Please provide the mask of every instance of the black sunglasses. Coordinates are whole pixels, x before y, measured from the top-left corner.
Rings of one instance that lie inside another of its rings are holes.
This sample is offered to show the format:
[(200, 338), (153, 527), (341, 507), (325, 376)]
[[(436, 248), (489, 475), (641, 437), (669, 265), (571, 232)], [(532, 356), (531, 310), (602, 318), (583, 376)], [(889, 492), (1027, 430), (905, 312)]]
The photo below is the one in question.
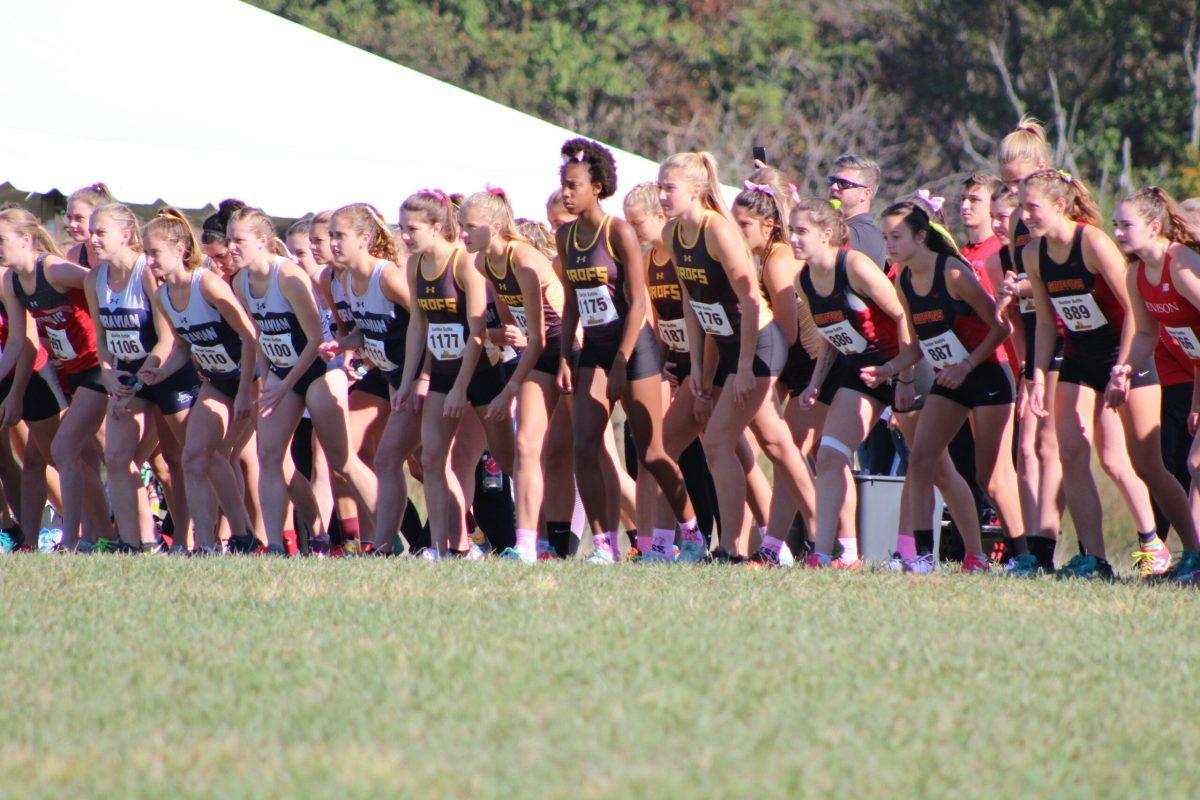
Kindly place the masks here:
[(841, 190), (853, 188), (861, 188), (865, 189), (870, 187), (863, 184), (857, 183), (844, 178), (831, 175), (827, 177), (829, 186)]

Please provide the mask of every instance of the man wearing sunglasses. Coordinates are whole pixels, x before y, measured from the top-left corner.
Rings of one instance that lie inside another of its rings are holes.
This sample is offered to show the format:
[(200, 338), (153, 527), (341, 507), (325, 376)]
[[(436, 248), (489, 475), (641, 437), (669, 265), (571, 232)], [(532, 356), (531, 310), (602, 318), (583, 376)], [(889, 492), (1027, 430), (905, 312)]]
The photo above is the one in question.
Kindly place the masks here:
[(871, 204), (880, 180), (880, 168), (875, 162), (855, 154), (846, 154), (835, 160), (833, 173), (828, 176), (830, 199), (840, 201), (840, 209), (850, 232), (849, 248), (866, 254), (883, 269), (885, 262), (885, 248), (881, 231), (876, 225), (871, 214)]

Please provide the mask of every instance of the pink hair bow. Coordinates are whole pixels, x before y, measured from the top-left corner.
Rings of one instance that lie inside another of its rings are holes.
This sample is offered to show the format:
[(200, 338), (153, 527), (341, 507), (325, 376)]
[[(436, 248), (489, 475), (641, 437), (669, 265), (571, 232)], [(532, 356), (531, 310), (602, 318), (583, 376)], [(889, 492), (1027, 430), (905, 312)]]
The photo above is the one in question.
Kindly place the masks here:
[(585, 162), (586, 155), (583, 150), (579, 150), (572, 155), (563, 155), (562, 160), (564, 165), (573, 161), (581, 163)]
[(744, 182), (744, 189), (751, 191), (755, 191), (770, 194), (772, 193), (772, 189), (769, 185), (755, 183), (748, 180)]
[(490, 184), (485, 184), (485, 188), (486, 192), (492, 195), (501, 197), (505, 196), (505, 192), (502, 188), (493, 186), (489, 183)]
[(443, 205), (448, 205), (449, 199), (447, 195), (440, 189), (434, 189), (426, 188), (421, 190), (422, 193), (428, 194), (434, 197)]
[(795, 184), (789, 184), (788, 188), (789, 188), (790, 197), (793, 203), (797, 203), (797, 204), (801, 202), (801, 196)]
[(921, 189), (916, 192), (916, 196), (924, 203), (935, 213), (939, 213), (945, 202), (945, 197), (933, 196), (929, 190), (925, 189)]

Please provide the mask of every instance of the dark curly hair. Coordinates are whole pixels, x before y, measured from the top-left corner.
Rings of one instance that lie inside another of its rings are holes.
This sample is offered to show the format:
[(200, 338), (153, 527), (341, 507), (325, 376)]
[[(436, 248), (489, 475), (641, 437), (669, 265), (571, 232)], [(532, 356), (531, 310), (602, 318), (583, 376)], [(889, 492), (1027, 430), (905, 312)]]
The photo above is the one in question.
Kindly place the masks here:
[(240, 200), (229, 198), (221, 201), (216, 212), (205, 219), (202, 228), (202, 243), (207, 244), (225, 241), (229, 220), (235, 212), (247, 207), (246, 203)]
[(560, 172), (560, 179), (571, 162), (587, 163), (592, 181), (601, 185), (599, 199), (605, 199), (614, 195), (617, 189), (617, 171), (615, 161), (610, 150), (599, 143), (583, 138), (575, 138), (566, 142), (560, 150), (564, 160)]

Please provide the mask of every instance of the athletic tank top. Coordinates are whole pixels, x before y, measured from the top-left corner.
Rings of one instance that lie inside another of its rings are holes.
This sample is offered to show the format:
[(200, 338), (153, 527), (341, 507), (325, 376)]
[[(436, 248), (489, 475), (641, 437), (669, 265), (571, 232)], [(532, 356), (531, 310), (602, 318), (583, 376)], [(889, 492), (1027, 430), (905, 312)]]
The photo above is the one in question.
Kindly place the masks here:
[(847, 250), (840, 249), (835, 263), (833, 291), (827, 296), (818, 293), (811, 279), (811, 266), (801, 271), (799, 281), (800, 287), (811, 308), (813, 320), (821, 336), (833, 347), (856, 364), (880, 364), (898, 354), (898, 340), (895, 322), (870, 299), (859, 296), (851, 288), (846, 266)]
[(1050, 259), (1046, 239), (1039, 240), (1039, 270), (1048, 295), (1065, 330), (1065, 357), (1095, 356), (1108, 360), (1118, 347), (1124, 312), (1108, 284), (1098, 275), (1087, 270), (1084, 261), (1082, 242), (1084, 225), (1078, 223), (1066, 261), (1060, 264)]
[(200, 373), (206, 377), (228, 378), (231, 374), (239, 371), (242, 354), (242, 339), (217, 310), (204, 297), (201, 291), (201, 281), (205, 274), (205, 270), (194, 270), (191, 277), (186, 305), (182, 311), (176, 310), (166, 284), (159, 287), (158, 291), (161, 304), (173, 328), (187, 344)]
[(356, 324), (342, 280), (346, 273), (339, 274), (330, 267), (330, 291), (334, 305), (334, 313), (338, 322), (348, 331), (355, 331)]
[(566, 235), (566, 258), (563, 267), (563, 281), (574, 288), (581, 323), (586, 339), (618, 341), (623, 333), (624, 317), (629, 309), (624, 289), (624, 267), (611, 248), (610, 233), (613, 217), (605, 216), (590, 242), (582, 244), (577, 240), (579, 220), (570, 223)]
[[(719, 342), (734, 342), (739, 335), (741, 311), (737, 296), (730, 283), (723, 265), (708, 252), (705, 242), (707, 227), (717, 212), (706, 211), (695, 240), (690, 244), (684, 241), (681, 223), (676, 223), (672, 236), (672, 248), (678, 281), (687, 289), (691, 306), (705, 332)], [(763, 299), (760, 287), (757, 298), (760, 310), (760, 330), (772, 321), (769, 307)]]
[[(811, 312), (806, 299), (802, 292), (797, 291), (795, 296), (797, 320), (797, 338), (795, 343), (789, 348), (789, 352), (795, 352), (797, 348), (803, 349), (807, 355), (814, 356), (819, 352), (820, 334), (812, 318)], [(775, 310), (768, 291), (762, 276), (762, 267), (760, 267), (760, 277), (759, 284), (765, 302), (774, 317)], [(775, 242), (768, 251), (767, 258), (762, 261), (763, 268), (778, 248), (787, 248), (790, 252), (790, 246), (780, 242)]]
[(26, 292), (16, 273), (11, 273), (15, 296), (30, 313), (38, 327), (39, 335), (54, 362), (56, 369), (63, 375), (77, 375), (99, 365), (94, 328), (89, 312), (85, 292), (81, 289), (70, 289), (66, 294), (54, 288), (45, 277), (46, 254), (39, 254), (35, 269), (35, 287), (32, 293)]
[(248, 269), (242, 268), (237, 276), (253, 317), (259, 329), (259, 344), (274, 370), (288, 370), (297, 363), (300, 354), (307, 345), (307, 337), (293, 308), (281, 292), (279, 285), (279, 270), (284, 258), (275, 256), (270, 266), (266, 293), (261, 297), (255, 297), (251, 290)]
[(652, 247), (648, 257), (647, 286), (651, 302), (656, 315), (659, 338), (672, 353), (689, 354), (689, 343), (682, 302), (682, 293), (673, 261), (668, 257), (659, 262)]
[[(499, 270), (495, 269), (489, 259), (484, 254), (485, 272), (494, 290), (495, 296), (506, 305), (524, 335), (528, 336), (528, 327), (523, 293), (515, 274), (513, 261), (515, 246), (510, 242), (505, 251)], [(545, 341), (553, 341), (561, 336), (562, 321), (561, 316), (564, 299), (563, 287), (551, 272), (550, 277), (543, 279), (540, 286), (540, 294), (545, 333)]]
[[(7, 346), (9, 331), (7, 314), (2, 303), (0, 303), (0, 355)], [(41, 369), (47, 364), (49, 357), (47, 351), (42, 345), (40, 341), (36, 341), (36, 352), (34, 362), (32, 369), (35, 372)]]
[(456, 275), (465, 252), (460, 248), (455, 248), (432, 276), (427, 274), (427, 264), (424, 253), (418, 257), (416, 284), (417, 300), (427, 319), (427, 347), (433, 358), (432, 370), (443, 372), (456, 372), (464, 352), (467, 330), (466, 295)]
[(115, 366), (126, 371), (136, 371), (143, 363), (158, 340), (149, 298), (145, 292), (143, 281), (146, 259), (144, 255), (139, 255), (128, 277), (126, 285), (120, 290), (112, 289), (109, 282), (111, 263), (106, 261), (100, 264), (96, 270), (97, 311), (108, 351), (114, 358)]
[(1139, 262), (1137, 268), (1137, 284), (1147, 309), (1159, 324), (1160, 339), (1175, 345), (1192, 361), (1200, 361), (1200, 311), (1178, 292), (1173, 283), (1170, 267), (1172, 254), (1168, 251), (1164, 260), (1159, 281), (1152, 284), (1147, 279), (1145, 263)]
[[(357, 327), (363, 338), (363, 353), (386, 374), (393, 374), (403, 368), (406, 343), (406, 336), (410, 315), (408, 309), (386, 297), (380, 285), (383, 270), (390, 262), (381, 258), (375, 264), (365, 292), (361, 295), (355, 293), (352, 276), (348, 272), (342, 274), (344, 294), (353, 318), (351, 323)], [(335, 277), (334, 284), (341, 285), (342, 281)]]
[[(927, 294), (919, 294), (913, 285), (911, 270), (906, 267), (901, 270), (899, 278), (900, 289), (904, 294), (919, 342), (926, 359), (937, 371), (965, 360), (988, 336), (990, 328), (966, 301), (953, 299), (948, 290), (945, 277), (948, 256), (941, 253), (936, 260), (931, 288)], [(1002, 350), (996, 348), (983, 363), (1000, 363)]]

